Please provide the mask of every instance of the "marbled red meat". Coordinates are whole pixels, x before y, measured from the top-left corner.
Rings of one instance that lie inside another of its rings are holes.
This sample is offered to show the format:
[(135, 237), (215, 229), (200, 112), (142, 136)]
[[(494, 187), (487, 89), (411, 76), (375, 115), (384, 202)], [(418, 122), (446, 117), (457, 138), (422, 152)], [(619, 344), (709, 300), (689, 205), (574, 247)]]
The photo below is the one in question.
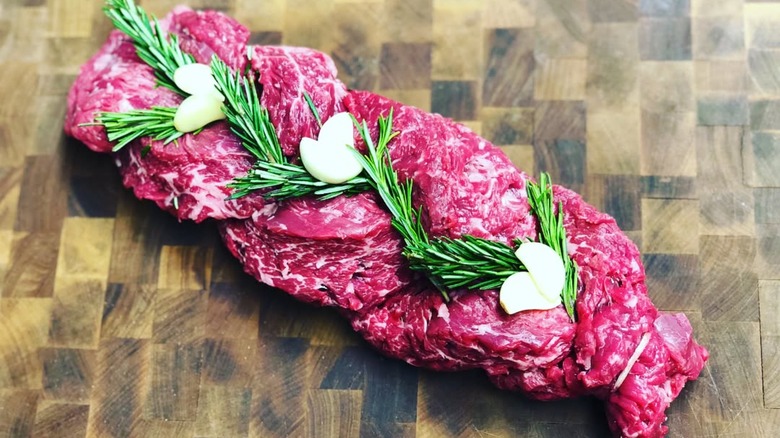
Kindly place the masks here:
[[(579, 320), (572, 323), (563, 308), (506, 315), (499, 307), (496, 291), (452, 291), (449, 304), (425, 278), (409, 270), (401, 253), (402, 242), (390, 224), (390, 217), (372, 193), (323, 201), (298, 199), (282, 202), (265, 201), (258, 194), (230, 201), (225, 184), (248, 170), (253, 161), (223, 121), (206, 127), (199, 135), (186, 135), (174, 146), (142, 139), (114, 155), (124, 182), (141, 199), (150, 199), (182, 220), (216, 219), (226, 245), (251, 275), (308, 303), (337, 307), (366, 340), (384, 354), (423, 367), (444, 371), (483, 368), (495, 385), (542, 400), (591, 395), (604, 400), (613, 433), (628, 437), (658, 437), (666, 433), (664, 412), (688, 380), (698, 377), (708, 353), (693, 340), (691, 327), (684, 315), (659, 313), (648, 298), (640, 255), (635, 245), (619, 230), (614, 220), (585, 203), (577, 194), (556, 185), (553, 192), (564, 210), (570, 257), (579, 265), (580, 289), (576, 307)], [(344, 109), (375, 128), (377, 117), (393, 112), (394, 129), (400, 133), (389, 146), (392, 161), (402, 178), (414, 180), (414, 201), (424, 209), (424, 225), (432, 235), (456, 237), (466, 234), (508, 242), (517, 237), (536, 237), (536, 226), (524, 192), (528, 178), (497, 148), (464, 127), (449, 120), (367, 92), (349, 91), (336, 77), (335, 66), (327, 55), (305, 48), (259, 46), (247, 48), (249, 31), (223, 14), (176, 8), (162, 23), (199, 62), (207, 62), (214, 53), (238, 70), (250, 65), (286, 155), (295, 158), (301, 137), (316, 137), (319, 128), (302, 95), (310, 94), (324, 120)], [(69, 95), (65, 130), (99, 153), (112, 149), (101, 127), (81, 125), (92, 122), (97, 112), (177, 105), (182, 99), (165, 88), (155, 87), (154, 73), (135, 56), (131, 42), (119, 32), (113, 32), (101, 50), (83, 67)], [(148, 155), (140, 155), (144, 146), (152, 146)]]

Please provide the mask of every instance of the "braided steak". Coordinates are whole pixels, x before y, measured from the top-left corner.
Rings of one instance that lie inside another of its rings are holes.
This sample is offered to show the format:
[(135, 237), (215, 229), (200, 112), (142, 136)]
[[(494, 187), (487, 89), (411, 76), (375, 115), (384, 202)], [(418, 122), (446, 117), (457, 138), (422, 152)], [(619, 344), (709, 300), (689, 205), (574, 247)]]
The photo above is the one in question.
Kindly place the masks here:
[[(506, 315), (500, 308), (496, 291), (453, 291), (448, 304), (426, 279), (408, 269), (401, 253), (402, 242), (390, 225), (390, 217), (373, 193), (324, 201), (297, 199), (276, 203), (255, 195), (228, 201), (226, 183), (248, 171), (253, 161), (223, 121), (210, 125), (196, 136), (185, 135), (176, 146), (143, 139), (114, 154), (125, 184), (141, 199), (149, 199), (183, 220), (217, 219), (224, 242), (252, 276), (301, 300), (323, 306), (335, 306), (368, 342), (385, 354), (418, 366), (447, 371), (482, 368), (496, 385), (543, 401), (590, 394), (605, 401), (610, 427), (617, 436), (658, 437), (666, 433), (664, 412), (688, 380), (697, 378), (709, 353), (692, 339), (692, 328), (683, 314), (659, 314), (648, 298), (640, 256), (635, 245), (619, 230), (614, 220), (585, 203), (577, 194), (556, 185), (554, 195), (563, 205), (570, 257), (579, 264), (580, 291), (576, 305), (578, 321), (572, 324), (563, 308)], [(466, 234), (507, 242), (516, 237), (535, 237), (537, 224), (530, 212), (524, 189), (529, 176), (517, 170), (500, 150), (459, 124), (368, 92), (348, 91), (337, 78), (333, 62), (324, 54), (304, 48), (250, 46), (249, 65), (262, 88), (262, 103), (268, 110), (286, 155), (295, 158), (301, 137), (316, 137), (318, 126), (302, 96), (306, 90), (324, 119), (344, 109), (374, 128), (377, 118), (393, 110), (394, 129), (400, 133), (390, 144), (390, 153), (400, 177), (413, 179), (416, 205), (423, 206), (425, 227), (431, 235), (457, 237)], [(69, 95), (65, 131), (99, 153), (112, 151), (101, 127), (78, 125), (93, 120), (97, 112), (178, 105), (182, 98), (164, 88), (156, 87), (153, 71), (137, 58), (129, 39), (116, 30), (97, 54), (82, 69)], [(183, 49), (205, 64), (214, 53), (235, 69), (245, 68), (249, 32), (233, 20), (217, 12), (195, 12), (180, 6), (161, 22), (165, 29), (179, 35)], [(145, 157), (140, 151), (152, 147)]]

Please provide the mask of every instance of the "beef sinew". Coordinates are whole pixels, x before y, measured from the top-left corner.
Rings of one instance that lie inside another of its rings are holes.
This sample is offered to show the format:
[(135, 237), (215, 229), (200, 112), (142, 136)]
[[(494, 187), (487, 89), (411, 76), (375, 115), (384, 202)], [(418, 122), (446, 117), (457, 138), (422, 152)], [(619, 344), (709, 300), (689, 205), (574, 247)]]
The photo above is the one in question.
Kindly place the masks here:
[[(604, 399), (611, 429), (620, 436), (658, 437), (666, 433), (664, 412), (686, 382), (698, 376), (708, 353), (692, 339), (692, 328), (683, 314), (660, 314), (649, 300), (638, 248), (618, 229), (613, 219), (589, 206), (576, 194), (562, 187), (554, 187), (555, 198), (563, 204), (570, 257), (579, 265), (580, 289), (576, 307), (579, 320), (572, 324), (563, 308), (506, 315), (500, 308), (496, 291), (453, 291), (448, 304), (423, 276), (409, 271), (401, 254), (402, 242), (391, 226), (389, 216), (372, 193), (323, 201), (299, 199), (276, 203), (255, 195), (228, 202), (225, 184), (251, 167), (251, 158), (222, 121), (168, 146), (144, 139), (115, 154), (124, 182), (139, 198), (151, 200), (183, 220), (218, 219), (224, 242), (251, 275), (306, 302), (337, 307), (366, 340), (384, 354), (418, 366), (439, 370), (483, 369), (497, 386), (543, 400), (589, 395)], [(466, 234), (508, 242), (517, 237), (536, 237), (536, 226), (524, 192), (528, 176), (515, 168), (501, 151), (463, 126), (448, 120), (367, 92), (350, 92), (337, 80), (334, 64), (327, 56), (308, 48), (253, 46), (250, 65), (262, 87), (262, 103), (268, 110), (286, 154), (295, 157), (302, 136), (316, 137), (318, 127), (302, 96), (309, 92), (324, 119), (344, 109), (372, 126), (392, 109), (397, 136), (390, 145), (391, 158), (402, 179), (411, 178), (415, 185), (415, 202), (425, 210), (425, 225), (431, 235), (456, 237)], [(110, 152), (111, 146), (101, 128), (78, 126), (93, 119), (97, 112), (177, 105), (182, 99), (166, 89), (154, 87), (154, 73), (135, 56), (131, 42), (119, 32), (113, 32), (101, 50), (82, 69), (68, 97), (66, 131), (97, 152)], [(245, 68), (248, 31), (235, 21), (219, 13), (176, 8), (162, 23), (170, 31), (180, 35), (183, 48), (204, 63), (215, 53), (234, 68)], [(150, 152), (142, 157), (141, 148), (150, 145)]]

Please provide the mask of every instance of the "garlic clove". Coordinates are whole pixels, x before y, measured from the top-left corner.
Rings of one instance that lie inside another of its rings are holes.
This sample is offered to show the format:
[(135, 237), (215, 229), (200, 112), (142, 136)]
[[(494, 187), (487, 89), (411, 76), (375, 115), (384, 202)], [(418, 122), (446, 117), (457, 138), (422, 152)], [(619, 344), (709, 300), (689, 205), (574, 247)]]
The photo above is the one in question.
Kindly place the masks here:
[(565, 284), (565, 268), (562, 259), (551, 247), (539, 242), (522, 243), (516, 252), (517, 257), (523, 264), (538, 288), (540, 293), (549, 301), (559, 303), (561, 302), (561, 293)]
[(508, 277), (502, 285), (499, 294), (499, 302), (505, 312), (511, 315), (521, 311), (530, 310), (546, 310), (554, 308), (558, 306), (560, 302), (554, 303), (544, 297), (539, 291), (536, 284), (528, 272), (518, 272)]
[(346, 144), (354, 147), (353, 122), (349, 113), (345, 112), (335, 114), (325, 121), (321, 128), (318, 138), (319, 142), (339, 144)]
[(300, 155), (303, 166), (315, 178), (321, 181), (332, 184), (340, 184), (362, 173), (362, 164), (354, 157), (353, 146), (342, 143), (327, 143), (309, 138), (303, 138), (300, 144)]
[(224, 97), (217, 91), (216, 82), (212, 75), (211, 68), (207, 64), (192, 63), (177, 68), (174, 72), (173, 79), (176, 86), (187, 93), (192, 95), (199, 94), (212, 94), (221, 101), (224, 101)]
[(181, 132), (193, 132), (214, 121), (224, 119), (225, 115), (222, 111), (222, 102), (214, 96), (210, 94), (195, 94), (186, 98), (179, 106), (174, 116), (174, 127)]

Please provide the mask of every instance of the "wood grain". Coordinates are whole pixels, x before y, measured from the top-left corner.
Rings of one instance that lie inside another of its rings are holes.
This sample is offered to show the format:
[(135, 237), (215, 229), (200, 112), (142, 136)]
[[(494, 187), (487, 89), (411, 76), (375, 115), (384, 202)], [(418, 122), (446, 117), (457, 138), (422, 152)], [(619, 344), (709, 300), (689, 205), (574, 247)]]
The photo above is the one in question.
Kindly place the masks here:
[[(249, 27), (253, 44), (303, 44), (331, 53), (343, 81), (460, 120), (503, 148), (516, 165), (532, 174), (544, 170), (611, 215), (642, 250), (650, 296), (662, 310), (685, 311), (712, 356), (699, 381), (689, 385), (669, 411), (670, 437), (775, 437), (780, 429), (780, 73), (780, 3), (738, 0), (193, 0), (189, 5), (223, 10)], [(112, 26), (101, 12), (101, 0), (1, 0), (0, 5), (0, 283), (0, 437), (424, 437), (457, 436), (603, 437), (608, 434), (602, 407), (590, 399), (538, 403), (495, 389), (481, 373), (436, 374), (383, 358), (367, 346), (335, 312), (303, 305), (250, 279), (220, 243), (214, 224), (181, 223), (124, 190), (111, 158), (91, 153), (62, 133), (67, 92), (80, 67), (101, 45)], [(142, 6), (161, 16), (180, 1), (142, 1)]]

